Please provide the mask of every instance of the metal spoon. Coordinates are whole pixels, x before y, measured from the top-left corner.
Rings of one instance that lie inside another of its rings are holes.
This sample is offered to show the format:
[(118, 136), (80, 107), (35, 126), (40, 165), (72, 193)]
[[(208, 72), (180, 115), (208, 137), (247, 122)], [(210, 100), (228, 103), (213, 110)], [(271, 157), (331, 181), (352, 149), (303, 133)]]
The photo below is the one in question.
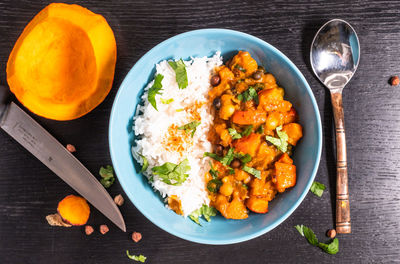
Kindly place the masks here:
[(360, 53), (360, 47), (358, 38), (354, 29), (345, 21), (339, 19), (335, 19), (328, 22), (322, 26), (315, 36), (311, 46), (310, 57), (312, 69), (321, 82), (330, 90), (336, 131), (337, 161), (336, 207), (336, 229), (337, 233), (351, 233), (350, 214), (348, 184), (346, 148), (344, 122), (344, 116), (342, 104), (342, 90), (352, 77), (356, 70), (359, 63)]

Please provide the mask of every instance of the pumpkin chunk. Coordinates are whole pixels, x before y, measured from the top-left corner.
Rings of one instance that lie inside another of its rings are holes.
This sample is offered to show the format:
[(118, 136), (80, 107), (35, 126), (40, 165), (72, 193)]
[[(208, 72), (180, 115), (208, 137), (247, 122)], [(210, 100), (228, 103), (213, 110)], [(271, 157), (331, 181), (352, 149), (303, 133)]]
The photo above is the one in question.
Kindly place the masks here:
[(114, 35), (106, 20), (100, 15), (95, 14), (87, 9), (77, 5), (71, 5), (59, 3), (54, 3), (49, 5), (36, 15), (25, 28), (23, 32), (18, 39), (9, 57), (7, 65), (7, 80), (11, 90), (22, 104), (35, 114), (51, 119), (60, 120), (69, 120), (81, 117), (92, 110), (103, 101), (109, 92), (113, 82), (116, 59), (116, 45)]
[(275, 162), (274, 166), (275, 168), (275, 172), (273, 177), (272, 180), (275, 184), (278, 191), (279, 192), (283, 192), (288, 188), (295, 186), (296, 182), (296, 166), (291, 164), (288, 164), (280, 162)]

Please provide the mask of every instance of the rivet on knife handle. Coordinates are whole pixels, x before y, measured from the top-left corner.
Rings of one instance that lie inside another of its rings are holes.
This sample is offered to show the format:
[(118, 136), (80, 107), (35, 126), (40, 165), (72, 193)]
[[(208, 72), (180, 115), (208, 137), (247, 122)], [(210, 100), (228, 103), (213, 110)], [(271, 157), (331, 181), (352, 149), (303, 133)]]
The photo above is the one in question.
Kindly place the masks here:
[(350, 213), (349, 198), (348, 184), (347, 163), (346, 144), (344, 124), (344, 116), (342, 104), (342, 90), (339, 91), (331, 92), (331, 96), (335, 123), (336, 138), (337, 156), (337, 173), (336, 196), (336, 229), (337, 233), (351, 233)]

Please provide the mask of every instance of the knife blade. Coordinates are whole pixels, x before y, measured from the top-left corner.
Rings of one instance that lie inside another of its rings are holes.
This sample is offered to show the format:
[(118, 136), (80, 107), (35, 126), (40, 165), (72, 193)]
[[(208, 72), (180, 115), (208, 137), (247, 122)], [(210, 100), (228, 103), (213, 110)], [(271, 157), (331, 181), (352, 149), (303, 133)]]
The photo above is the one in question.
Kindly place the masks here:
[(100, 183), (71, 153), (32, 118), (13, 102), (7, 105), (0, 102), (0, 127), (37, 158), (64, 181), (87, 200), (122, 230), (126, 233), (126, 228), (124, 220), (118, 208), (108, 193)]

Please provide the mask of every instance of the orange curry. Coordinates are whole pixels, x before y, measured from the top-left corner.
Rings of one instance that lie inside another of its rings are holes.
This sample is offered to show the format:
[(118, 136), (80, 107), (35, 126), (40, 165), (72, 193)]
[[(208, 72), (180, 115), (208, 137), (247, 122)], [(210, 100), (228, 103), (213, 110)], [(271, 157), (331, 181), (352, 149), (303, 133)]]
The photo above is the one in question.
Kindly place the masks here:
[(278, 86), (273, 75), (261, 68), (248, 52), (241, 51), (225, 64), (216, 69), (216, 74), (212, 76), (210, 82), (213, 87), (208, 94), (215, 110), (215, 118), (213, 127), (209, 134), (209, 140), (214, 144), (214, 153), (205, 153), (212, 159), (210, 172), (206, 174), (206, 182), (211, 204), (227, 219), (246, 219), (248, 215), (248, 209), (256, 213), (268, 213), (268, 204), (278, 193), (296, 185), (296, 167), (290, 157), (292, 150), (302, 136), (302, 126), (296, 122), (298, 118), (297, 113), (289, 101), (284, 100), (284, 89)]

